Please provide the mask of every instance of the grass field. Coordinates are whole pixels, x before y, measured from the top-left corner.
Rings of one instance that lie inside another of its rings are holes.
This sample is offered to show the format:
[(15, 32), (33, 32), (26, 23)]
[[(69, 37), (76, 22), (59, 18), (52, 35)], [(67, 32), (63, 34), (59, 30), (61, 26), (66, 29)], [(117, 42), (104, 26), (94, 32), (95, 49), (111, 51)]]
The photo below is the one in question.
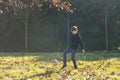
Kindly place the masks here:
[[(68, 65), (65, 69), (61, 70), (60, 69), (62, 66), (62, 53), (26, 53), (28, 54), (20, 53), (11, 53), (7, 54), (3, 53), (1, 54), (0, 55), (0, 80), (120, 80), (120, 55), (118, 52), (117, 54), (113, 53), (95, 53), (79, 54), (79, 52), (76, 56), (78, 67), (78, 69), (74, 69), (73, 66), (72, 62), (70, 58), (70, 54), (68, 54), (68, 61), (67, 65)], [(58, 63), (57, 64), (53, 64), (52, 61), (53, 59), (57, 59), (58, 61)]]

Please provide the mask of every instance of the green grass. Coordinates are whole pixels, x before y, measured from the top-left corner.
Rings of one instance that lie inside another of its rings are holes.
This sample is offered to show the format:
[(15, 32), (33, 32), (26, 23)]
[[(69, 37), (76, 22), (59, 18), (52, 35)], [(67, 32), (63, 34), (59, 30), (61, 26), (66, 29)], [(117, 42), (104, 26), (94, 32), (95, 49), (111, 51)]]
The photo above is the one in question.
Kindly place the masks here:
[[(23, 57), (24, 59), (24, 56), (38, 56), (38, 60), (43, 61), (51, 61), (53, 59), (57, 59), (61, 61), (62, 59), (63, 61), (63, 54), (61, 53), (2, 53), (4, 54), (0, 54), (0, 56), (10, 56), (19, 57)], [(116, 58), (120, 58), (120, 53), (84, 53), (86, 54), (81, 53), (77, 53), (76, 56), (76, 60), (81, 60), (85, 61), (83, 60), (88, 61), (101, 60), (101, 59), (105, 60), (103, 59)], [(67, 55), (67, 60), (70, 61), (71, 59), (71, 55), (69, 52)]]

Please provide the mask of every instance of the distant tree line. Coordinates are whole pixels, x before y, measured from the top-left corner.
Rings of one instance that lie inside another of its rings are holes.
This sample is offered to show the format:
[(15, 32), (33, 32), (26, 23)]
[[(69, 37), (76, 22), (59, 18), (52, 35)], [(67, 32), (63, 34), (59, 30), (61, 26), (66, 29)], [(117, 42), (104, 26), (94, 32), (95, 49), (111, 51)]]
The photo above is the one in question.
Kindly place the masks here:
[[(26, 10), (25, 6), (21, 6), (24, 8), (22, 9), (18, 9), (18, 7), (14, 9), (13, 6), (12, 6), (5, 8), (2, 2), (3, 0), (0, 0), (0, 48), (0, 52), (7, 52), (5, 51), (12, 52), (24, 52), (26, 47), (26, 43), (25, 39), (26, 35), (26, 22), (27, 24), (27, 44), (28, 52), (59, 52), (63, 50), (67, 45), (67, 30), (68, 24), (70, 28), (74, 25), (78, 26), (86, 47), (87, 51), (102, 51), (106, 50), (111, 51), (119, 51), (120, 43), (120, 0), (69, 0), (69, 2), (64, 1), (60, 0), (52, 0), (55, 1), (61, 1), (63, 2), (56, 3), (44, 2), (44, 0), (41, 5), (39, 4), (33, 6), (31, 1), (35, 1), (34, 4), (39, 3), (36, 1), (41, 1), (43, 0), (29, 0), (29, 6)], [(70, 20), (69, 24), (67, 23), (68, 19)], [(61, 10), (64, 8), (66, 10)], [(9, 0), (5, 0), (6, 1), (11, 1)], [(68, 6), (70, 7), (68, 9), (67, 5)], [(7, 9), (9, 10), (7, 12), (6, 8)], [(15, 11), (13, 10), (17, 10), (17, 12)], [(24, 2), (22, 3), (27, 3), (25, 2)], [(68, 17), (69, 14), (69, 19)]]

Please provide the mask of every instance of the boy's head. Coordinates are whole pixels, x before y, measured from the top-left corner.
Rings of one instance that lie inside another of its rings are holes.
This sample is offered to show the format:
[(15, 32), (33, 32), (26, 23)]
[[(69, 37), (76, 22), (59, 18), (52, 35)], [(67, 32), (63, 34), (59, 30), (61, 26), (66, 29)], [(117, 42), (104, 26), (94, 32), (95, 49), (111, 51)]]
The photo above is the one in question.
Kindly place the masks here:
[(73, 26), (71, 29), (72, 34), (74, 35), (78, 33), (78, 29), (77, 26)]

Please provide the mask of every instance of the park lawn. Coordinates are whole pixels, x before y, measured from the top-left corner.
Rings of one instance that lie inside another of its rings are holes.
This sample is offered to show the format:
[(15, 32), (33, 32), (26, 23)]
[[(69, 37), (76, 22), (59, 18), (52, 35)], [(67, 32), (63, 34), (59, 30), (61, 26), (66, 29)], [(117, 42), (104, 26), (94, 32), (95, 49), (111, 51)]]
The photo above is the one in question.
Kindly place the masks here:
[[(20, 54), (15, 53), (13, 54), (1, 54), (0, 57), (0, 80), (120, 80), (120, 55), (118, 52), (117, 54), (113, 53), (95, 53), (79, 54), (79, 52), (76, 56), (78, 67), (78, 69), (74, 69), (73, 66), (72, 62), (70, 58), (70, 54), (68, 54), (68, 65), (65, 69), (61, 70), (60, 69), (62, 66), (62, 54), (60, 53), (26, 53), (28, 54), (22, 53), (18, 53)], [(57, 59), (58, 61), (58, 62), (55, 66), (52, 62), (53, 59)]]

